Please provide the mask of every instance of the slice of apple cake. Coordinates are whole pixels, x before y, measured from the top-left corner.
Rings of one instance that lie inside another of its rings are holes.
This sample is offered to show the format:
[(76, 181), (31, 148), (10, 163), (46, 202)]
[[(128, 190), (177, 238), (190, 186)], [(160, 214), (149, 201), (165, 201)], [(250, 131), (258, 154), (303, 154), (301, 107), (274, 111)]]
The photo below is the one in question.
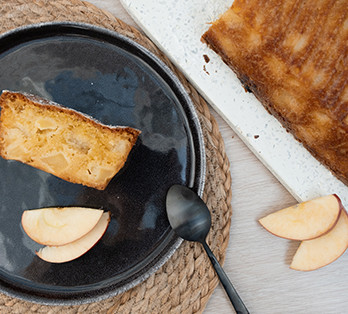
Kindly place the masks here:
[(235, 0), (231, 8), (215, 21), (202, 38), (234, 71), (246, 89), (252, 91), (270, 113), (274, 115), (282, 124), (289, 131), (322, 163), (332, 170), (332, 172), (348, 186), (348, 4), (347, 0), (339, 1), (325, 0), (321, 1), (311, 0), (307, 1), (287, 0)]
[(43, 170), (69, 182), (81, 184), (101, 190), (105, 189), (109, 182), (124, 165), (133, 146), (138, 138), (140, 131), (130, 127), (113, 127), (104, 125), (85, 115), (74, 110), (63, 107), (53, 102), (31, 95), (7, 91), (3, 91), (0, 98), (1, 113), (0, 124), (0, 154), (3, 158), (20, 161), (39, 169)]

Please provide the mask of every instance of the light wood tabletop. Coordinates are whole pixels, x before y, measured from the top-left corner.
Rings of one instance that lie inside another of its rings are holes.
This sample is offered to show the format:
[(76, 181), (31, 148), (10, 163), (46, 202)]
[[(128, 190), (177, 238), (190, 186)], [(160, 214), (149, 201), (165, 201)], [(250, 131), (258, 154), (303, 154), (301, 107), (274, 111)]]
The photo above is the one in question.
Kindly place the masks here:
[[(251, 313), (348, 313), (348, 254), (346, 253), (333, 263), (321, 269), (311, 272), (300, 272), (289, 269), (290, 262), (298, 246), (298, 242), (278, 238), (269, 234), (258, 224), (257, 220), (270, 212), (295, 204), (296, 200), (291, 195), (253, 154), (219, 115), (211, 108), (220, 128), (229, 160), (232, 180), (232, 205), (233, 211), (229, 243), (224, 268)], [(233, 310), (221, 286), (219, 284), (208, 303), (204, 313), (233, 313)], [(107, 10), (120, 19), (134, 27), (139, 28), (122, 6), (119, 0), (89, 0), (98, 7)]]

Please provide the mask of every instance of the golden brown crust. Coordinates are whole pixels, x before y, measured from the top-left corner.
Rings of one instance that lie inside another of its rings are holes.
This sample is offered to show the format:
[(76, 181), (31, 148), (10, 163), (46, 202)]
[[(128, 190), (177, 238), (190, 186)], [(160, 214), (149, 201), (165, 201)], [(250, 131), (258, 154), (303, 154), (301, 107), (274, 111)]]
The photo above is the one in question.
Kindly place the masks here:
[(3, 91), (0, 97), (0, 107), (3, 108), (3, 99), (8, 98), (18, 99), (23, 102), (31, 105), (45, 109), (45, 110), (59, 112), (70, 115), (74, 116), (88, 124), (92, 125), (96, 128), (102, 130), (108, 130), (114, 133), (118, 133), (121, 130), (128, 133), (134, 135), (131, 139), (132, 144), (135, 144), (137, 137), (140, 133), (140, 131), (136, 129), (130, 127), (110, 126), (103, 124), (90, 117), (75, 110), (65, 107), (53, 102), (35, 95), (32, 95), (23, 93), (7, 91)]
[(77, 183), (98, 189), (103, 190), (112, 178), (124, 165), (133, 146), (137, 140), (140, 131), (130, 127), (115, 127), (102, 124), (90, 117), (71, 109), (63, 107), (57, 104), (36, 96), (15, 92), (3, 91), (0, 98), (1, 114), (0, 123), (0, 156), (6, 159), (12, 159), (20, 161), (39, 169), (50, 173), (62, 179), (73, 183)]
[(222, 57), (225, 63), (231, 67), (247, 90), (252, 91), (269, 112), (275, 116), (318, 160), (329, 168), (341, 180), (348, 185), (348, 40), (347, 1), (307, 1), (285, 0), (281, 1), (245, 0), (236, 0), (230, 9), (217, 20), (201, 38), (204, 42)]

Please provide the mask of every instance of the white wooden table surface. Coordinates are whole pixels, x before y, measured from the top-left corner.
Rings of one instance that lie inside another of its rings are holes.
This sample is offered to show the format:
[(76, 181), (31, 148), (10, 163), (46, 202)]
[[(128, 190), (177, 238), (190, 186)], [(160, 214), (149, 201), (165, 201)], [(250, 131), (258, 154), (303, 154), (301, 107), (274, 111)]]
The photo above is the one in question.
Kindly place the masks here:
[[(250, 151), (220, 116), (211, 109), (218, 123), (225, 145), (227, 154), (231, 164), (232, 188), (232, 201), (233, 213), (230, 234), (230, 239), (224, 268), (251, 313), (326, 313), (348, 313), (348, 256), (347, 252), (331, 265), (312, 272), (299, 272), (289, 269), (289, 265), (298, 245), (297, 242), (281, 239), (269, 234), (258, 225), (257, 220), (268, 213), (296, 203), (295, 199), (286, 190)], [(233, 310), (222, 288), (218, 286), (210, 299), (204, 313), (233, 313)], [(99, 8), (107, 10), (117, 17), (132, 26), (139, 28), (124, 9), (118, 0), (88, 0)]]

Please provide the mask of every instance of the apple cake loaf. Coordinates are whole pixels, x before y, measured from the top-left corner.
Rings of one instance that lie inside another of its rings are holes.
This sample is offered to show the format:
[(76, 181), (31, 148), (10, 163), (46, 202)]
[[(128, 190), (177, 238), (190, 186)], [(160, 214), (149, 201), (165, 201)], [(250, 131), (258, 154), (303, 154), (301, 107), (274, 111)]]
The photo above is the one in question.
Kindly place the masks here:
[(321, 163), (325, 165), (348, 186), (348, 13), (347, 1), (313, 0), (306, 1), (288, 0), (235, 0), (233, 4), (202, 36), (202, 41), (219, 54), (227, 65), (231, 67), (247, 90), (253, 92), (267, 110), (277, 118), (287, 130), (291, 132)]
[(124, 165), (132, 148), (141, 132), (131, 127), (113, 127), (104, 125), (81, 113), (61, 106), (53, 102), (31, 95), (7, 91), (3, 91), (0, 98), (1, 115), (0, 122), (0, 154), (3, 158), (19, 161), (45, 171), (70, 182), (81, 184), (101, 190), (105, 189), (109, 182)]

